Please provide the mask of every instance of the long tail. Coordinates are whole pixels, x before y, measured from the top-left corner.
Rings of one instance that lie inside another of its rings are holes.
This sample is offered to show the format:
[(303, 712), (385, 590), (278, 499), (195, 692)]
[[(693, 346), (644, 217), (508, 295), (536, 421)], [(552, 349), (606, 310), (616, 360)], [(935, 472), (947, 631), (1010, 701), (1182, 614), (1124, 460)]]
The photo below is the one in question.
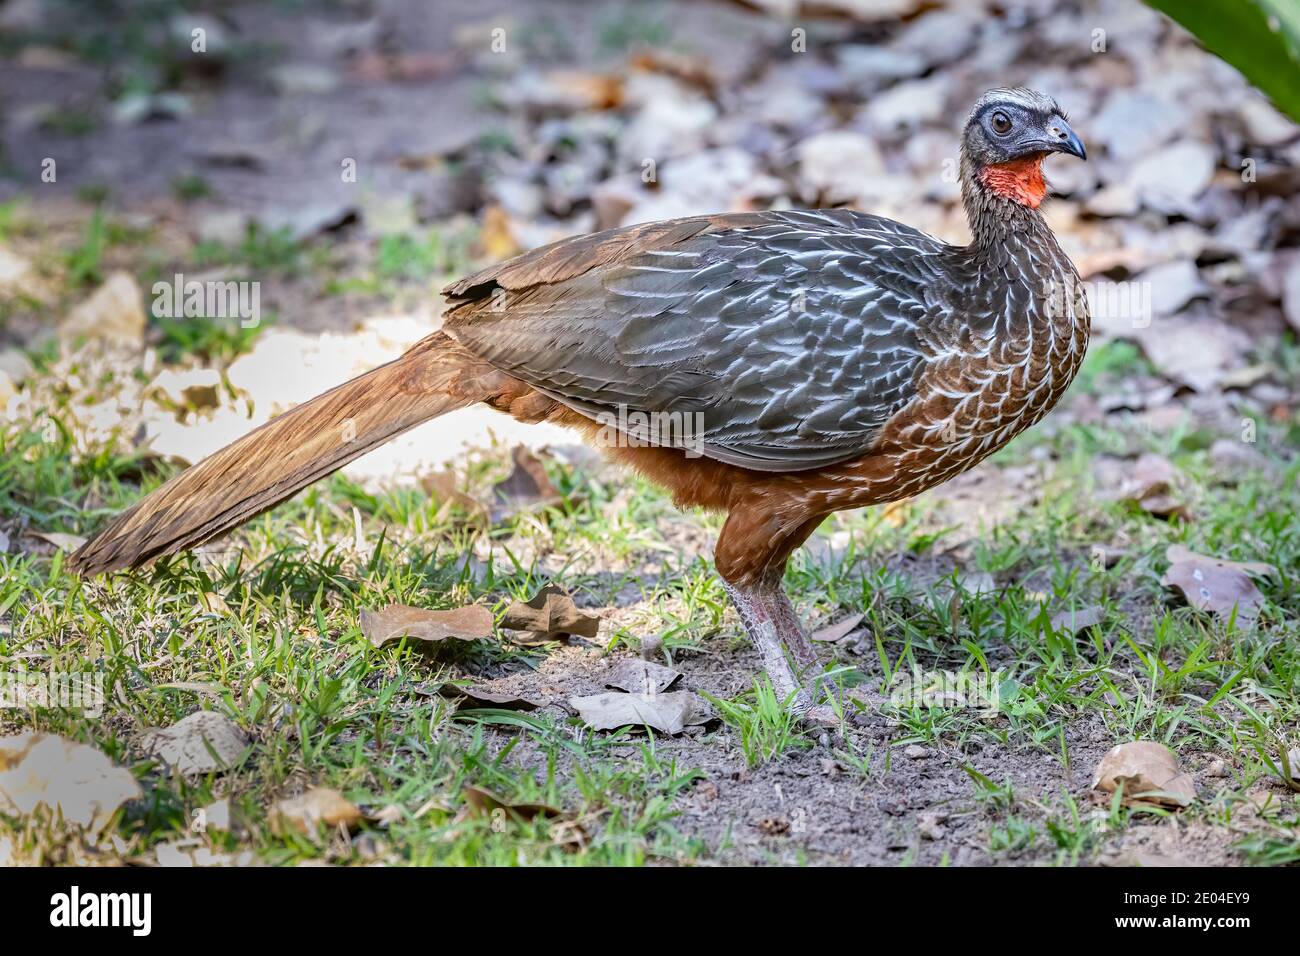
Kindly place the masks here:
[(121, 515), (71, 556), (72, 567), (85, 576), (146, 563), (152, 559), (198, 545), (245, 522), (382, 443), (426, 421), (480, 399), (461, 385), (475, 361), (448, 337), (435, 332), (398, 359), (358, 377), (284, 413), (167, 482)]

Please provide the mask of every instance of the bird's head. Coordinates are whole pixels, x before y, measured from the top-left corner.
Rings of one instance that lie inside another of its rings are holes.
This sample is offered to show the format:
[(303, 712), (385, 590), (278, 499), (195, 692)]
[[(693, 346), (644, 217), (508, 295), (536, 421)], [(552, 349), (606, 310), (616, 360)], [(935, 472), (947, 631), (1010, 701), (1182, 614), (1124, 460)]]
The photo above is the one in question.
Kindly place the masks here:
[(964, 166), (974, 185), (988, 192), (1035, 209), (1047, 194), (1041, 166), (1046, 155), (1057, 151), (1086, 159), (1085, 146), (1069, 125), (1063, 111), (1053, 98), (1037, 91), (1018, 88), (991, 90), (980, 97), (971, 111), (962, 138)]

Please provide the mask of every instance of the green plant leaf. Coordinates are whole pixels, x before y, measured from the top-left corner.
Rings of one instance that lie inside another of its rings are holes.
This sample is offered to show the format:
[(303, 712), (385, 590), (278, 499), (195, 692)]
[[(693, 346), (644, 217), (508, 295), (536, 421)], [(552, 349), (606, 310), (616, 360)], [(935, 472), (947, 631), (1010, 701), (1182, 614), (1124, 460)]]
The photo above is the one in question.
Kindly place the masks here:
[(1271, 99), (1279, 109), (1300, 123), (1300, 4), (1293, 0), (1146, 0), (1149, 5), (1163, 12), (1190, 31), (1205, 47), (1236, 68)]

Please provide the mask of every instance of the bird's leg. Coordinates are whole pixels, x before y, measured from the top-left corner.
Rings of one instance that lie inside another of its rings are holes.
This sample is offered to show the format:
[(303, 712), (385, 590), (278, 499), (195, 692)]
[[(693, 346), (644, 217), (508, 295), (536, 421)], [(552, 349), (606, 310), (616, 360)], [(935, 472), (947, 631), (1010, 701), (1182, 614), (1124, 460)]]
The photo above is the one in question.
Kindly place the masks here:
[(791, 701), (791, 707), (801, 712), (811, 705), (811, 699), (796, 675), (792, 652), (789, 657), (780, 629), (788, 626), (774, 591), (764, 583), (753, 585), (733, 585), (724, 581), (724, 586), (761, 658), (765, 670), (779, 699)]
[(832, 709), (823, 705), (821, 673), (816, 654), (783, 587), (784, 572), (789, 556), (815, 529), (824, 516), (795, 515), (791, 517), (774, 513), (764, 498), (751, 503), (733, 505), (715, 551), (715, 562), (728, 594), (760, 656), (776, 692), (805, 723), (838, 723)]
[(792, 711), (806, 722), (821, 725), (839, 723), (833, 709), (824, 705), (822, 681), (815, 652), (782, 586), (779, 575), (768, 574), (753, 585), (724, 583), (727, 592), (760, 656), (778, 697), (789, 702)]

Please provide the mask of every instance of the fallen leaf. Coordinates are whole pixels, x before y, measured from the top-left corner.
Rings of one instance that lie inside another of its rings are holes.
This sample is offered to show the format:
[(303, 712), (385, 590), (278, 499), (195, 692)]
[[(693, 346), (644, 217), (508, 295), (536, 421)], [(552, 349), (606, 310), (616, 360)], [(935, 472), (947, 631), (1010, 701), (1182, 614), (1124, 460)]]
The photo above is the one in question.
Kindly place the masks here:
[(1237, 569), (1253, 577), (1274, 579), (1279, 577), (1277, 567), (1264, 562), (1235, 562), (1224, 559), (1220, 559), (1194, 552), (1182, 545), (1175, 544), (1168, 547), (1165, 557), (1171, 562), (1196, 561), (1206, 562), (1220, 567)]
[(682, 674), (672, 668), (644, 659), (631, 658), (621, 660), (611, 668), (605, 679), (606, 686), (620, 689), (628, 693), (645, 694), (656, 694), (664, 692), (681, 678)]
[(1214, 441), (1209, 450), (1209, 458), (1213, 468), (1226, 479), (1235, 481), (1261, 471), (1269, 471), (1271, 464), (1268, 459), (1249, 444), (1235, 439), (1222, 438)]
[(420, 478), (420, 484), (429, 495), (439, 501), (441, 505), (437, 516), (439, 520), (444, 520), (452, 509), (459, 509), (474, 517), (488, 518), (489, 512), (487, 506), (470, 495), (457, 489), (457, 478), (453, 472), (446, 470), (429, 474)]
[(499, 522), (519, 511), (556, 505), (564, 500), (563, 496), (550, 481), (540, 458), (523, 445), (516, 445), (512, 450), (513, 467), (511, 473), (493, 488), (493, 497), (499, 506), (493, 510), (493, 522)]
[(1272, 566), (1261, 563), (1239, 563), (1222, 560), (1195, 553), (1180, 545), (1172, 545), (1165, 554), (1171, 565), (1161, 579), (1162, 586), (1174, 588), (1194, 608), (1227, 618), (1236, 607), (1238, 617), (1249, 620), (1255, 618), (1265, 598), (1254, 583), (1251, 576), (1270, 576), (1277, 573)]
[(1165, 745), (1149, 741), (1134, 741), (1113, 747), (1101, 761), (1094, 776), (1092, 788), (1107, 793), (1113, 793), (1123, 787), (1122, 801), (1126, 806), (1159, 805), (1180, 808), (1190, 805), (1197, 797), (1192, 777), (1180, 770), (1176, 755)]
[(468, 810), (478, 814), (489, 816), (499, 809), (518, 819), (526, 822), (538, 817), (549, 819), (557, 819), (565, 816), (564, 811), (548, 804), (527, 802), (513, 803), (486, 789), (474, 786), (465, 786), (462, 791)]
[(510, 630), (531, 632), (538, 640), (554, 640), (562, 636), (573, 635), (589, 638), (596, 638), (599, 628), (601, 617), (578, 609), (569, 595), (556, 585), (551, 584), (545, 587), (527, 602), (514, 602), (506, 610), (502, 620), (502, 626)]
[(1167, 213), (1182, 211), (1208, 187), (1213, 176), (1217, 155), (1215, 149), (1207, 143), (1189, 139), (1179, 141), (1148, 153), (1129, 169), (1128, 181), (1148, 208)]
[(1207, 296), (1209, 289), (1201, 278), (1194, 260), (1184, 259), (1162, 264), (1146, 270), (1141, 275), (1141, 281), (1147, 284), (1151, 292), (1151, 311), (1157, 317), (1173, 314), (1181, 309), (1194, 298)]
[(1122, 499), (1133, 503), (1145, 511), (1158, 517), (1188, 520), (1192, 516), (1188, 507), (1181, 499), (1180, 490), (1182, 482), (1181, 474), (1169, 460), (1157, 454), (1145, 453), (1137, 459), (1122, 492)]
[(703, 93), (711, 95), (717, 90), (718, 81), (710, 63), (707, 59), (669, 50), (646, 48), (639, 51), (631, 58), (629, 65), (632, 69), (671, 76), (686, 85), (694, 88)]
[(591, 72), (577, 69), (557, 69), (540, 76), (526, 77), (526, 85), (519, 91), (521, 95), (519, 105), (539, 113), (571, 112), (615, 109), (622, 105), (625, 93), (622, 78), (616, 74)]
[(523, 823), (539, 818), (550, 820), (550, 835), (553, 843), (568, 850), (575, 850), (586, 846), (589, 841), (589, 836), (584, 826), (570, 814), (548, 804), (527, 802), (513, 803), (486, 789), (467, 785), (462, 791), (465, 801), (464, 815), (470, 815), (490, 817), (499, 812), (507, 815)]
[(1156, 369), (1167, 379), (1182, 383), (1199, 392), (1212, 393), (1220, 389), (1224, 378), (1241, 368), (1253, 344), (1249, 336), (1240, 328), (1211, 315), (1191, 311), (1151, 323), (1134, 334), (1143, 351)]
[(518, 255), (521, 250), (519, 242), (514, 233), (508, 213), (500, 205), (491, 205), (484, 212), (478, 240), (479, 247), (484, 258), (490, 261), (502, 261)]
[(300, 796), (279, 801), (272, 809), (271, 824), (274, 832), (283, 833), (291, 830), (310, 835), (315, 834), (321, 823), (331, 828), (341, 825), (348, 829), (363, 818), (360, 809), (342, 796), (338, 791), (329, 788), (313, 787)]
[(849, 635), (862, 621), (866, 615), (862, 613), (857, 613), (847, 617), (835, 624), (814, 631), (810, 636), (813, 641), (832, 643), (837, 643)]
[(799, 187), (802, 198), (809, 203), (820, 201), (832, 203), (854, 201), (875, 195), (874, 191), (886, 174), (884, 156), (875, 141), (862, 133), (849, 130), (831, 130), (818, 133), (800, 142), (796, 148), (799, 160)]
[(242, 761), (249, 743), (248, 739), (235, 723), (217, 712), (201, 710), (191, 714), (170, 727), (154, 729), (146, 732), (141, 737), (140, 746), (143, 751), (157, 757), (178, 772), (186, 776), (231, 769)]
[(0, 813), (16, 816), (26, 816), (43, 806), (61, 815), (63, 819), (96, 832), (102, 829), (122, 804), (143, 796), (140, 787), (130, 772), (116, 765), (98, 749), (50, 734), (32, 732), (0, 739)]
[(431, 610), (396, 604), (391, 604), (380, 611), (361, 610), (358, 620), (363, 634), (375, 647), (381, 647), (390, 642), (406, 637), (425, 642), (438, 642), (450, 639), (468, 641), (490, 639), (493, 632), (493, 615), (490, 609), (479, 604), (450, 610)]
[(595, 730), (611, 730), (627, 726), (647, 726), (669, 735), (681, 733), (687, 726), (707, 724), (712, 718), (712, 713), (702, 698), (689, 690), (653, 695), (615, 692), (569, 698), (569, 702), (577, 711), (587, 726)]
[(59, 532), (49, 532), (27, 531), (26, 534), (43, 540), (61, 550), (71, 552), (76, 550), (86, 543), (87, 539), (77, 535)]
[(1053, 632), (1064, 632), (1073, 636), (1102, 623), (1106, 616), (1104, 609), (1099, 606), (1089, 606), (1084, 608), (1059, 611), (1050, 617), (1049, 626)]
[(442, 685), (439, 690), (440, 695), (454, 700), (459, 699), (464, 705), (493, 707), (501, 709), (523, 711), (533, 710), (541, 706), (541, 702), (509, 693), (499, 693), (480, 686), (472, 685), (460, 685), (448, 682)]
[(230, 614), (230, 609), (227, 603), (221, 595), (214, 592), (203, 591), (199, 593), (199, 602), (206, 613), (219, 614)]

